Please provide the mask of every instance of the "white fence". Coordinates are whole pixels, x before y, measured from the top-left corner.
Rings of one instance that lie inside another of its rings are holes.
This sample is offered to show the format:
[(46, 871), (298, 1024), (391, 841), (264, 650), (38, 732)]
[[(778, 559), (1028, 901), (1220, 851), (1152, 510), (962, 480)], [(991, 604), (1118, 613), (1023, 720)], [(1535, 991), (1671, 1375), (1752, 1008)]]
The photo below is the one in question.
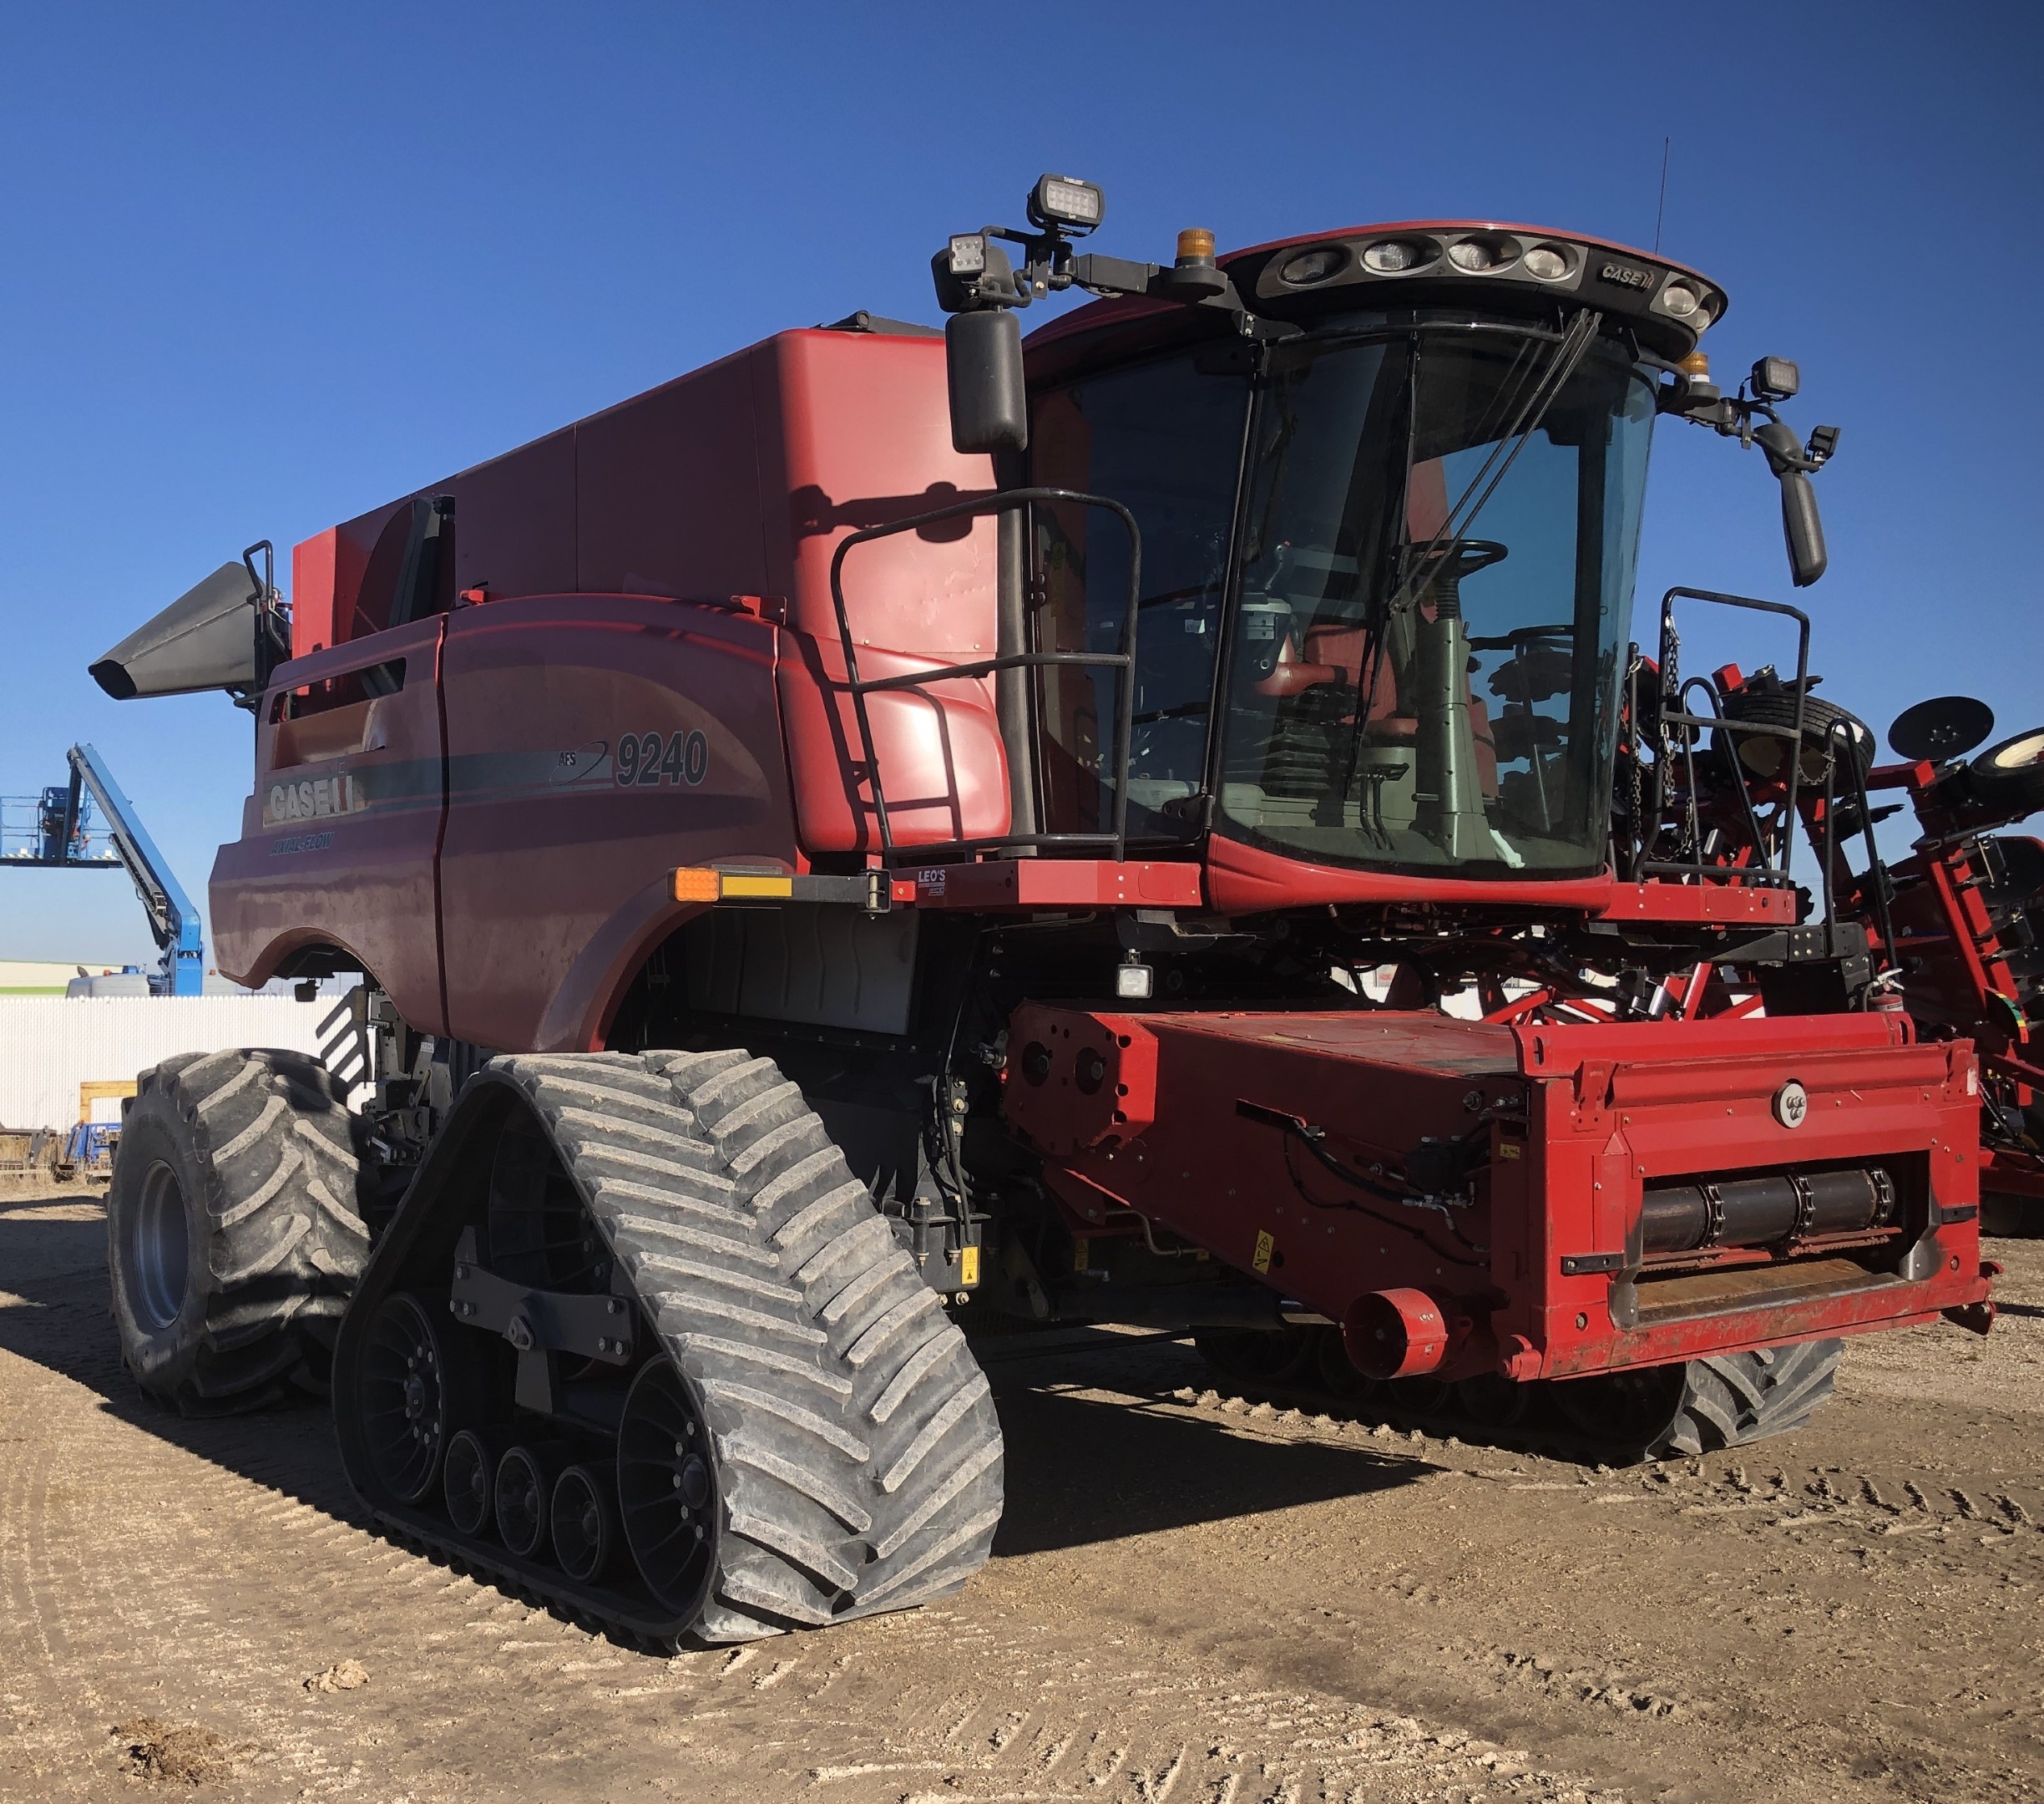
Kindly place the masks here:
[(328, 1031), (346, 1030), (345, 1003), (332, 996), (301, 1003), (291, 996), (252, 996), (169, 998), (0, 996), (0, 1126), (20, 1129), (67, 1128), (80, 1120), (82, 1085), (119, 1084), (175, 1053), (264, 1046), (317, 1053), (321, 1051), (321, 1024), (342, 1010), (343, 1017)]

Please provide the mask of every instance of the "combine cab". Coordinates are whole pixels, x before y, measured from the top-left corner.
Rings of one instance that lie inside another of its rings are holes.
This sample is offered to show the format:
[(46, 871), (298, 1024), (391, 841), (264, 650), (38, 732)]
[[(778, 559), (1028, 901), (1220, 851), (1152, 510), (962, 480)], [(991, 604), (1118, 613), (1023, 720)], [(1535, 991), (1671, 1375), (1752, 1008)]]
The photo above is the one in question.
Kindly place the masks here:
[[(1844, 1335), (1991, 1312), (1978, 1249), (1980, 1072), (1967, 1037), (1920, 1036), (1895, 988), (1901, 942), (1869, 927), (1831, 829), (1864, 798), (1861, 747), (1809, 697), (1808, 621), (1781, 605), (1677, 592), (1645, 652), (1629, 624), (1650, 436), (1670, 416), (1760, 445), (1778, 479), (1795, 581), (1824, 565), (1810, 481), (1837, 434), (1799, 442), (1776, 415), (1796, 376), (1776, 358), (1725, 396), (1697, 349), (1726, 297), (1690, 271), (1584, 237), (1479, 222), (1358, 229), (1222, 256), (1197, 232), (1162, 266), (1081, 253), (1100, 190), (1047, 176), (1022, 228), (960, 234), (934, 260), (945, 333), (862, 316), (769, 341), (298, 545), (285, 660), (272, 590), (180, 603), (215, 635), (230, 603), (251, 625), (215, 678), (256, 710), (256, 783), (211, 888), (221, 965), (245, 981), (353, 973), (374, 1094), (352, 1112), (336, 1079), (281, 1055), (224, 1056), (144, 1074), (110, 1199), (124, 1347), (144, 1386), (193, 1411), (330, 1385), (349, 1475), (379, 1518), (480, 1568), (648, 1636), (734, 1640), (907, 1605), (955, 1589), (987, 1557), (1002, 1506), (1001, 1438), (966, 1332), (976, 1319), (1141, 1323), (1190, 1330), (1231, 1381), (1337, 1394), (1353, 1410), (1502, 1435), (1534, 1420), (1602, 1460), (1718, 1449), (1795, 1426), (1826, 1396)], [(1805, 655), (1793, 677), (1683, 683), (1676, 605), (1760, 608), (1800, 622)], [(131, 694), (157, 689), (148, 630), (97, 668)], [(1075, 286), (1101, 297), (1021, 342), (1019, 310)], [(1799, 886), (1793, 828), (1828, 818), (1815, 891)]]

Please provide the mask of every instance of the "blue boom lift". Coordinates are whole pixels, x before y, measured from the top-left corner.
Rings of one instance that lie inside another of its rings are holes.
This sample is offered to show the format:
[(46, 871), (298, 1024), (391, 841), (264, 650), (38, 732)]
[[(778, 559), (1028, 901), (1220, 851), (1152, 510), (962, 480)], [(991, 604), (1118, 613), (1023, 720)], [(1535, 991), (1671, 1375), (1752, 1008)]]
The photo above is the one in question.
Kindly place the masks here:
[[(200, 916), (94, 747), (80, 743), (68, 750), (69, 784), (45, 788), (35, 806), (35, 824), (28, 849), (8, 850), (0, 866), (98, 869), (125, 868), (144, 905), (160, 957), (158, 971), (149, 979), (151, 993), (159, 996), (197, 996), (203, 993), (204, 956)], [(91, 854), (89, 825), (94, 803), (105, 823), (105, 836), (112, 852)]]

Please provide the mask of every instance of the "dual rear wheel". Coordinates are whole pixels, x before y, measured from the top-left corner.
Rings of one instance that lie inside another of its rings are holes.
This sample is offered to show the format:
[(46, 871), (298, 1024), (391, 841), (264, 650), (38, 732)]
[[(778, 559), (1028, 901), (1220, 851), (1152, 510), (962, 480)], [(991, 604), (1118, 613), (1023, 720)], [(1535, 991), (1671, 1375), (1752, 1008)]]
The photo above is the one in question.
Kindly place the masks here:
[(125, 1116), (107, 1199), (111, 1303), (124, 1361), (144, 1392), (189, 1416), (220, 1415), (261, 1407), (294, 1391), (324, 1395), (339, 1320), (367, 1257), (368, 1236), (359, 1197), (362, 1168), (345, 1087), (314, 1057), (285, 1051), (250, 1050), (177, 1056), (142, 1073)]

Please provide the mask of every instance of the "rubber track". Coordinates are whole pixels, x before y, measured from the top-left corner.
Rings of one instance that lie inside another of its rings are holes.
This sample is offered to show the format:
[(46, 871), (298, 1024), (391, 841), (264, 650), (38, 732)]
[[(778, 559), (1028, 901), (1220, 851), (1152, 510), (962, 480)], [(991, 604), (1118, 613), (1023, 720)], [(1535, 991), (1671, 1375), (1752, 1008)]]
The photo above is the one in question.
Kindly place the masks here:
[[(370, 1244), (355, 1188), (360, 1168), (343, 1087), (316, 1057), (288, 1051), (261, 1049), (178, 1055), (139, 1074), (138, 1099), (158, 1095), (180, 1119), (206, 1184), (196, 1204), (210, 1216), (204, 1312), (188, 1374), (169, 1385), (138, 1363), (134, 1348), (124, 1345), (126, 1363), (144, 1388), (193, 1416), (249, 1411), (276, 1401), (291, 1384), (323, 1392), (326, 1360)], [(139, 1184), (144, 1173), (121, 1172), (117, 1152), (114, 1185)], [(109, 1209), (109, 1264), (120, 1259)]]
[(988, 1558), (1003, 1502), (1002, 1442), (987, 1382), (965, 1342), (795, 1086), (768, 1060), (728, 1052), (514, 1056), (492, 1063), (526, 1092), (712, 1433), (722, 1514), (711, 1592), (694, 1633), (712, 1642), (743, 1640), (915, 1605), (954, 1592)]
[[(1548, 1405), (1546, 1383), (1526, 1385), (1524, 1414), (1512, 1421), (1488, 1421), (1468, 1408), (1457, 1386), (1439, 1403), (1422, 1403), (1426, 1381), (1407, 1381), (1404, 1386), (1358, 1381), (1353, 1390), (1332, 1389), (1316, 1379), (1309, 1360), (1305, 1375), (1262, 1380), (1230, 1371), (1210, 1354), (1205, 1360), (1220, 1394), (1542, 1456), (1614, 1465), (1695, 1456), (1766, 1439), (1800, 1427), (1832, 1393), (1844, 1343), (1833, 1338), (1690, 1361), (1682, 1394), (1667, 1426), (1643, 1443), (1628, 1447), (1585, 1435)], [(1310, 1334), (1331, 1335), (1335, 1330), (1308, 1330)]]

